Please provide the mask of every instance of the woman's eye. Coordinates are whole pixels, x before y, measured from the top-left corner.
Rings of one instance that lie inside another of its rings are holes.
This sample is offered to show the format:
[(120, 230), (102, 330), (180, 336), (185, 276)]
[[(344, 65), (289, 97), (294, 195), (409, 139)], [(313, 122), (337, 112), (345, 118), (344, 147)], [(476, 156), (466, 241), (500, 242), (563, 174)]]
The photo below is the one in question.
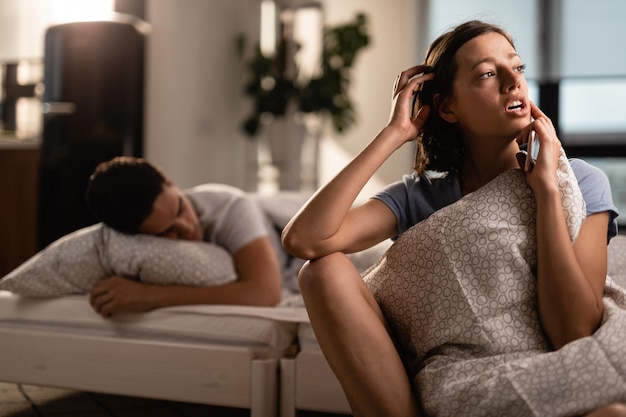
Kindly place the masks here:
[(516, 67), (515, 69), (517, 72), (524, 73), (526, 69), (527, 65), (526, 64), (522, 64), (522, 65)]
[(489, 71), (480, 75), (479, 79), (485, 79), (491, 77), (495, 75), (495, 73), (491, 71)]

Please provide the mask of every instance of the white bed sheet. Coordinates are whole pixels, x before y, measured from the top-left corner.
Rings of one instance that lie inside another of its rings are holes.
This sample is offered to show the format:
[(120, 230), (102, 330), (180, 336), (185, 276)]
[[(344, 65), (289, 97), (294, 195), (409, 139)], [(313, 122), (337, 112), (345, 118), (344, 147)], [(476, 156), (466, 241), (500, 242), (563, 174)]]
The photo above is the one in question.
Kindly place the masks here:
[(283, 357), (294, 346), (299, 322), (308, 321), (305, 310), (299, 307), (259, 307), (220, 305), (183, 306), (162, 308), (144, 313), (129, 313), (117, 314), (109, 319), (104, 319), (96, 313), (89, 304), (87, 296), (79, 295), (42, 299), (22, 297), (6, 291), (0, 291), (0, 326), (7, 328), (32, 329), (44, 329), (48, 331), (64, 332), (112, 336), (143, 340), (182, 341), (192, 343), (231, 346), (244, 346), (250, 348), (260, 357), (277, 358)]

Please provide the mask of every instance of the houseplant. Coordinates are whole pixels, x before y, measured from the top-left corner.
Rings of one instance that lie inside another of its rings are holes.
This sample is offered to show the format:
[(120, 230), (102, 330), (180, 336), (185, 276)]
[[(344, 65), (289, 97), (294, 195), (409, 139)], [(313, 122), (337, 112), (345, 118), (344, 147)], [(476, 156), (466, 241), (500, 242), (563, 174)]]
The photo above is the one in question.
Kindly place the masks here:
[(260, 130), (265, 116), (281, 117), (287, 114), (291, 104), (298, 112), (311, 113), (327, 116), (336, 132), (342, 133), (356, 122), (356, 111), (348, 92), (350, 81), (350, 72), (358, 55), (371, 42), (367, 29), (367, 16), (359, 12), (352, 21), (340, 25), (324, 27), (321, 60), (318, 72), (310, 78), (303, 80), (299, 76), (298, 69), (292, 67), (293, 47), (287, 37), (281, 35), (275, 56), (264, 56), (257, 45), (253, 59), (248, 63), (251, 74), (249, 82), (245, 86), (244, 93), (253, 99), (253, 112), (243, 121), (243, 130), (250, 136), (255, 136)]

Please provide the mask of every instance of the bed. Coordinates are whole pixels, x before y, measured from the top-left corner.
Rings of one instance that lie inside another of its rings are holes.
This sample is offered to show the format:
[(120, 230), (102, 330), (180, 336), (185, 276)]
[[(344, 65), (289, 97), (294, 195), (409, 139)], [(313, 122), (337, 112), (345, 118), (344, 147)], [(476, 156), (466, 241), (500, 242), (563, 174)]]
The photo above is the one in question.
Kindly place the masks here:
[[(103, 319), (92, 310), (86, 295), (95, 282), (111, 275), (135, 277), (144, 282), (155, 284), (216, 285), (235, 280), (236, 276), (230, 255), (220, 247), (204, 242), (177, 241), (145, 235), (128, 236), (98, 224), (68, 234), (45, 248), (0, 281), (0, 381), (59, 387), (89, 391), (250, 409), (250, 415), (258, 417), (279, 415), (280, 360), (296, 355), (299, 324), (309, 321), (302, 303), (274, 308), (235, 306), (184, 306), (164, 308), (141, 314), (116, 314), (112, 319)], [(273, 197), (253, 196), (273, 224), (284, 225), (308, 196), (295, 193), (283, 193)], [(287, 289), (294, 285), (286, 285), (286, 298), (292, 295)]]
[[(196, 277), (188, 265), (199, 265), (202, 270), (212, 269), (212, 278), (220, 282), (234, 278), (233, 269), (220, 262), (207, 263), (206, 258), (216, 259), (227, 256), (223, 251), (208, 244), (177, 241), (174, 249), (172, 240), (143, 236), (131, 237), (117, 234), (96, 225), (67, 236), (44, 250), (0, 281), (0, 381), (50, 386), (89, 391), (250, 409), (251, 417), (294, 416), (298, 409), (349, 414), (349, 409), (342, 390), (323, 357), (310, 327), (307, 314), (299, 294), (285, 291), (282, 304), (273, 308), (221, 305), (167, 307), (140, 314), (124, 313), (105, 320), (92, 310), (86, 295), (66, 295), (69, 290), (86, 293), (93, 282), (113, 272), (129, 275), (137, 273), (148, 281), (165, 283), (164, 277), (178, 283), (181, 276)], [(378, 259), (391, 243), (386, 242), (371, 249), (351, 256), (358, 269), (363, 271)], [(68, 253), (74, 254), (75, 262), (68, 262)]]
[(251, 416), (276, 416), (278, 400), (278, 368), (280, 359), (294, 354), (298, 323), (307, 321), (305, 309), (296, 307), (268, 308), (232, 306), (190, 306), (165, 308), (142, 314), (121, 314), (109, 320), (104, 320), (92, 310), (85, 296), (67, 296), (42, 300), (29, 299), (0, 290), (0, 380), (105, 393), (199, 403), (251, 409)]
[(351, 411), (348, 402), (338, 381), (332, 372), (317, 342), (309, 321), (298, 324), (298, 351), (295, 356), (281, 358), (280, 365), (281, 390), (280, 395), (280, 417), (295, 417), (298, 410), (350, 415)]
[[(297, 295), (291, 295), (280, 307), (270, 308), (231, 306), (185, 306), (164, 308), (141, 314), (120, 314), (111, 319), (103, 319), (93, 311), (85, 295), (67, 295), (44, 298), (32, 298), (0, 290), (0, 381), (50, 386), (89, 391), (250, 409), (252, 417), (276, 416), (287, 417), (297, 416), (298, 410), (350, 414), (350, 408), (341, 388), (325, 360), (313, 333), (305, 309)], [(626, 283), (626, 236), (620, 235), (609, 244), (609, 275), (622, 286)], [(360, 270), (365, 269), (385, 251), (389, 241), (369, 251), (354, 255), (352, 259)], [(49, 266), (37, 272), (44, 277), (62, 274)], [(233, 272), (228, 269), (222, 272), (225, 276)], [(131, 269), (139, 266), (133, 264), (124, 266)], [(86, 265), (75, 265), (79, 271)], [(104, 268), (101, 261), (96, 267)]]
[(98, 223), (67, 235), (53, 243), (0, 280), (0, 342), (0, 380), (89, 391), (250, 409), (252, 417), (276, 416), (278, 400), (278, 368), (280, 359), (294, 352), (298, 321), (306, 320), (306, 312), (300, 308), (257, 308), (241, 306), (184, 306), (163, 308), (140, 314), (116, 314), (112, 319), (102, 319), (90, 306), (87, 294), (94, 283), (111, 275), (125, 276), (152, 284), (217, 285), (235, 280), (236, 276), (231, 256), (222, 248), (206, 242), (178, 241), (146, 235), (123, 235)]

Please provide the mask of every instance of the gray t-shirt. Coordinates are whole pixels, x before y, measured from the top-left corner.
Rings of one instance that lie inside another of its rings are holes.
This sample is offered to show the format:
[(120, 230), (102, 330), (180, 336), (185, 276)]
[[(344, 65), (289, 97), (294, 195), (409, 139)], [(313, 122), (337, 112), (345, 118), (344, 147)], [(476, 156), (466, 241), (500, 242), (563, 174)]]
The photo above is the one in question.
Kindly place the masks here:
[[(269, 203), (272, 198), (261, 198), (257, 195), (246, 193), (238, 188), (222, 184), (203, 184), (184, 191), (189, 198), (196, 212), (203, 229), (203, 240), (222, 246), (233, 255), (247, 244), (258, 238), (267, 236), (272, 244), (281, 267), (283, 288), (291, 292), (298, 292), (297, 273), (303, 262), (288, 255), (282, 246), (280, 239), (280, 233), (287, 221), (276, 217), (274, 212), (280, 210), (272, 210)], [(298, 200), (290, 201), (282, 201), (283, 205), (281, 214), (286, 218), (294, 214), (297, 209)]]
[[(438, 210), (460, 199), (462, 195), (458, 172), (454, 171), (449, 173), (423, 174), (418, 175), (414, 173), (403, 177), (403, 180), (393, 183), (374, 196), (388, 206), (396, 216), (399, 233), (402, 233), (417, 223), (425, 219)], [(570, 159), (570, 163), (584, 198), (588, 215), (608, 210), (610, 214), (610, 219), (608, 227), (608, 240), (617, 234), (617, 220), (618, 212), (612, 201), (610, 185), (607, 176), (599, 169), (580, 159)]]
[(247, 244), (258, 238), (268, 236), (268, 229), (267, 220), (263, 213), (256, 203), (250, 200), (243, 191), (231, 186), (220, 184), (203, 184), (184, 191), (189, 198), (193, 205), (203, 229), (203, 240), (225, 247), (232, 255)]

